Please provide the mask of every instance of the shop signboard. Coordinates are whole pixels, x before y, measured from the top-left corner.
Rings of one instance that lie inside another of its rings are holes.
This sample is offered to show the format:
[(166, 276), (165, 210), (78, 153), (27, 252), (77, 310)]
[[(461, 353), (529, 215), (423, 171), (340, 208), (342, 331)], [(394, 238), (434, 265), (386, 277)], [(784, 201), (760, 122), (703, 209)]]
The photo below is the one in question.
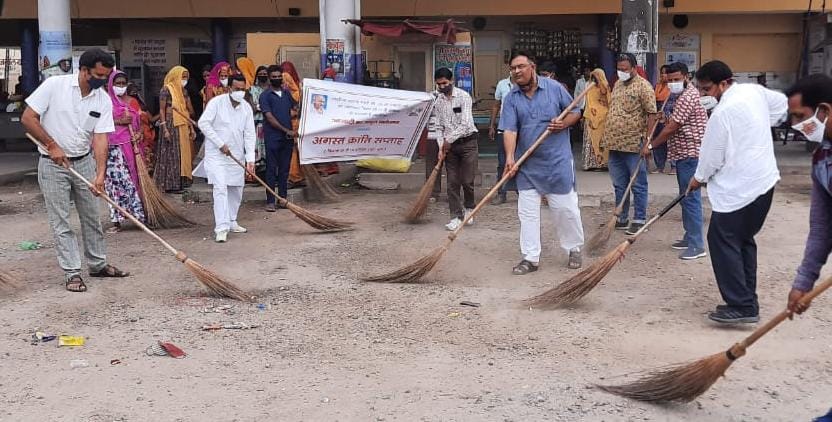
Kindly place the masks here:
[(473, 96), (474, 85), (473, 58), (473, 49), (471, 43), (458, 43), (454, 44), (434, 44), (434, 71), (443, 68), (449, 68), (453, 73), (456, 87), (464, 90)]

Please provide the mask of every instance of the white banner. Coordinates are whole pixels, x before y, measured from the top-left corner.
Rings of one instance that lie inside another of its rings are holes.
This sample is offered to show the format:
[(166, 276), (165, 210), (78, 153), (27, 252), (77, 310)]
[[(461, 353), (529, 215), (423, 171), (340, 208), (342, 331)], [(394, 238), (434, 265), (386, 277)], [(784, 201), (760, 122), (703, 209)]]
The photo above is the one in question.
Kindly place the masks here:
[(300, 163), (305, 164), (354, 160), (373, 157), (410, 158), (416, 147), (434, 104), (434, 96), (428, 93), (389, 89), (304, 78), (299, 133)]

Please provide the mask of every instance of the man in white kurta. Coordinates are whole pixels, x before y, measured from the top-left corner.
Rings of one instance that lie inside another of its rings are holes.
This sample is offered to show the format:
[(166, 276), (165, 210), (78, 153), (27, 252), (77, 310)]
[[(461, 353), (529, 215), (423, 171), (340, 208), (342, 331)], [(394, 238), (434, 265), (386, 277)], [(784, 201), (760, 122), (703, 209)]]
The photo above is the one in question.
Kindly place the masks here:
[(217, 96), (210, 100), (197, 124), (205, 136), (205, 157), (202, 165), (209, 184), (213, 185), (213, 195), (216, 241), (222, 243), (226, 241), (228, 232), (243, 233), (248, 231), (237, 223), (237, 216), (241, 201), (245, 182), (245, 170), (229, 157), (232, 156), (239, 160), (244, 157), (248, 169), (253, 172), (254, 168), (256, 135), (252, 107), (244, 100), (245, 90), (245, 78), (235, 77), (230, 79), (231, 93)]

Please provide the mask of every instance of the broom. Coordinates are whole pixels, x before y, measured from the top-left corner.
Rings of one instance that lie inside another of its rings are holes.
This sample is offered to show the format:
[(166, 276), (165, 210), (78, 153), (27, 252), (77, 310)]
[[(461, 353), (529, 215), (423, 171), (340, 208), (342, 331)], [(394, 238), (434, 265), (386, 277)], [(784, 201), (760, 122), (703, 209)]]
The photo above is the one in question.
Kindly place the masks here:
[(314, 228), (326, 232), (334, 232), (338, 231), (351, 230), (354, 223), (341, 221), (320, 216), (309, 211), (295, 204), (280, 196), (266, 183), (258, 176), (246, 168), (245, 164), (231, 154), (226, 155), (244, 169), (247, 174), (261, 184), (266, 190), (277, 198), (278, 204), (286, 208), (293, 213), (299, 218)]
[[(417, 282), (426, 274), (432, 270), (465, 226), (491, 199), (498, 191), (514, 174), (506, 173), (502, 177), (481, 200), (470, 214), (466, 215), (464, 219), (457, 229), (450, 233), (443, 245), (435, 249), (429, 254), (409, 265), (392, 272), (376, 276), (362, 277), (361, 281), (373, 282), (408, 283)], [(552, 132), (547, 128), (515, 163), (515, 169), (519, 168), (531, 155), (537, 148)], [(585, 90), (564, 109), (555, 120), (561, 120), (579, 103), (594, 84), (590, 83)]]
[[(615, 208), (613, 214), (609, 219), (604, 228), (598, 231), (590, 238), (585, 247), (590, 254), (599, 252), (605, 248), (614, 230), (614, 226), (622, 212), (624, 203), (628, 197), (635, 180), (638, 176), (641, 163), (646, 159), (642, 155), (636, 167), (637, 171), (632, 175), (627, 187), (625, 190), (621, 200)], [(646, 137), (646, 142), (650, 143), (660, 120), (658, 118), (651, 126)], [(666, 105), (669, 101), (665, 101), (658, 113), (663, 114)]]
[(304, 177), (307, 182), (307, 186), (314, 189), (319, 195), (312, 195), (320, 198), (326, 202), (335, 202), (340, 200), (340, 195), (330, 184), (323, 180), (323, 179), (313, 165), (300, 165), (301, 169), (303, 173)]
[[(136, 166), (139, 178), (140, 189), (140, 193), (147, 219), (147, 226), (155, 228), (171, 228), (195, 226), (197, 224), (183, 216), (173, 207), (166, 201), (163, 195), (158, 189), (155, 182), (149, 174), (147, 167), (134, 142), (134, 149), (136, 157)], [(132, 126), (128, 126), (130, 130), (131, 136), (135, 140), (135, 134)]]
[(687, 192), (679, 195), (662, 210), (648, 221), (633, 236), (629, 237), (606, 255), (596, 261), (589, 267), (583, 270), (557, 286), (539, 295), (526, 300), (525, 303), (531, 307), (550, 308), (573, 303), (579, 300), (591, 291), (611, 270), (617, 263), (623, 259), (626, 251), (649, 227), (667, 213), (685, 197)]
[[(103, 192), (98, 192), (94, 185), (83, 176), (70, 166), (66, 166), (67, 170), (94, 191), (109, 204), (147, 234), (159, 242), (167, 249), (194, 274), (198, 281), (212, 293), (218, 296), (231, 298), (243, 301), (251, 300), (251, 296), (246, 293), (234, 285), (222, 279), (195, 261), (191, 259), (182, 251), (176, 249), (162, 238), (155, 233)], [(25, 134), (31, 141), (44, 150), (46, 149), (43, 145), (30, 134)]]
[[(734, 361), (745, 355), (747, 349), (778, 325), (793, 315), (792, 311), (784, 309), (765, 324), (757, 329), (746, 338), (732, 346), (728, 350), (685, 364), (679, 364), (646, 372), (641, 378), (629, 384), (615, 386), (597, 385), (601, 390), (614, 394), (641, 401), (652, 402), (669, 402), (674, 401), (689, 402), (695, 399), (706, 391), (721, 377)], [(800, 301), (803, 305), (807, 305), (815, 298), (832, 286), (832, 277), (825, 280), (804, 296)]]
[(404, 220), (406, 223), (415, 224), (424, 216), (427, 210), (429, 202), (437, 177), (439, 177), (444, 160), (444, 155), (437, 163), (423, 186), (420, 190), (415, 201), (409, 211), (405, 215)]
[(18, 286), (19, 284), (18, 280), (10, 274), (2, 271), (0, 271), (0, 289), (5, 288), (13, 288)]

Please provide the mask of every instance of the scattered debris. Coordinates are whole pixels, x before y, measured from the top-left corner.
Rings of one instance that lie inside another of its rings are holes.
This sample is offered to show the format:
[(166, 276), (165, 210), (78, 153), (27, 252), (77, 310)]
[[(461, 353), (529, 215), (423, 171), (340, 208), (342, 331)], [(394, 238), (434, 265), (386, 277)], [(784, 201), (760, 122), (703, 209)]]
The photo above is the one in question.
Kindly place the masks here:
[(171, 343), (158, 341), (158, 343), (150, 346), (146, 349), (146, 353), (150, 356), (169, 356), (175, 358), (183, 358), (188, 355), (181, 349)]
[(82, 336), (78, 336), (60, 335), (58, 338), (58, 346), (61, 347), (61, 346), (76, 347), (84, 346), (85, 342), (85, 338)]
[(452, 312), (447, 315), (452, 318), (456, 318), (460, 316), (462, 314), (459, 312)]
[(111, 365), (118, 365), (122, 363), (120, 359), (112, 359), (110, 362)]
[(224, 313), (229, 314), (234, 312), (231, 311), (234, 305), (227, 304), (225, 305), (215, 306), (211, 307), (207, 307), (201, 310), (200, 312), (205, 313)]
[(203, 325), (202, 328), (203, 331), (210, 331), (226, 329), (231, 329), (244, 330), (256, 328), (260, 327), (257, 325), (247, 324), (235, 322), (231, 323), (221, 324), (219, 323), (207, 325)]
[(46, 334), (39, 331), (37, 331), (32, 335), (31, 344), (36, 345), (40, 343), (43, 343), (55, 340), (58, 337), (55, 335)]
[(37, 250), (42, 248), (43, 247), (39, 242), (31, 241), (22, 241), (19, 245), (20, 250), (28, 251), (31, 250)]
[(85, 368), (90, 366), (88, 362), (86, 360), (82, 359), (78, 359), (70, 361), (70, 367), (73, 369)]
[(459, 304), (463, 306), (478, 307), (482, 306), (481, 305), (481, 304), (477, 302), (463, 301), (459, 303)]

